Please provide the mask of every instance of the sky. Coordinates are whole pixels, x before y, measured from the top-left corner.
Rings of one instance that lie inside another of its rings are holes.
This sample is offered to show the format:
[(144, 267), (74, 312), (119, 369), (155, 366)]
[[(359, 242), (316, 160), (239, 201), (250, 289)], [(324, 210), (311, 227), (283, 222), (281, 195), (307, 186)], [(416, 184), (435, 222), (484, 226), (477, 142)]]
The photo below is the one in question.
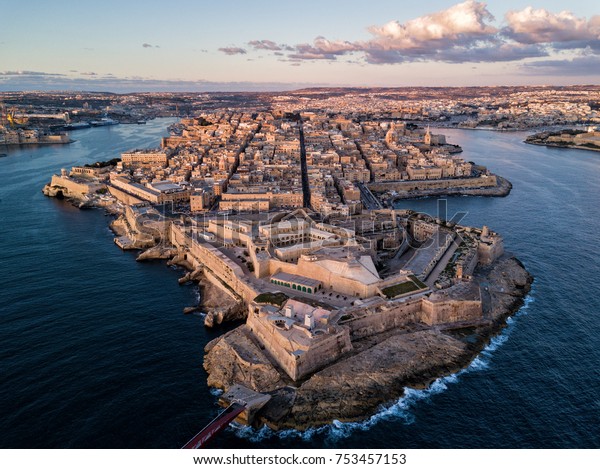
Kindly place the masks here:
[(139, 1), (0, 0), (0, 91), (18, 90), (171, 91), (217, 91), (282, 90), (316, 86), (454, 86), (600, 84), (600, 2), (587, 0), (561, 1), (552, 0), (430, 1), (383, 0), (221, 1)]

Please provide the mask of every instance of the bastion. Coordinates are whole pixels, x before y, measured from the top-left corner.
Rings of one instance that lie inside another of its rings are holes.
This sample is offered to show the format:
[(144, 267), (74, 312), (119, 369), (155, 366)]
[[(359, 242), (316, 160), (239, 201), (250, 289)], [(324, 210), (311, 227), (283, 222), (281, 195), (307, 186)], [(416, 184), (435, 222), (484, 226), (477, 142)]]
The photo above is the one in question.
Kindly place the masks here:
[[(466, 366), (491, 337), (502, 327), (505, 318), (518, 309), (533, 280), (518, 260), (505, 252), (502, 237), (485, 226), (481, 229), (455, 225), (420, 214), (398, 210), (366, 211), (354, 224), (324, 223), (308, 210), (298, 210), (258, 222), (234, 218), (212, 219), (201, 226), (171, 225), (171, 242), (195, 269), (201, 266), (240, 299), (247, 307), (246, 323), (207, 344), (205, 362), (209, 385), (226, 391), (236, 385), (270, 396), (263, 408), (252, 413), (251, 424), (283, 428), (305, 428), (338, 420), (354, 420), (367, 417), (380, 406), (400, 397), (406, 386), (427, 386), (432, 380)], [(384, 226), (395, 243), (380, 238), (377, 230), (365, 229), (365, 218)]]

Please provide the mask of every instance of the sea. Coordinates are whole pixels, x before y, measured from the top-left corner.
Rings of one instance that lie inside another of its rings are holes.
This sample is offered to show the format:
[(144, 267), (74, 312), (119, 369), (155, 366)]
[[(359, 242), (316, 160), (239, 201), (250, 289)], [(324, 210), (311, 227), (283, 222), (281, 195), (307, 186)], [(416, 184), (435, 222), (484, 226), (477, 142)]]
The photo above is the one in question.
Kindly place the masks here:
[[(117, 157), (124, 150), (157, 146), (173, 119), (155, 119), (144, 125), (121, 125), (72, 131), (73, 144), (10, 149), (0, 162), (0, 448), (178, 448), (218, 414), (217, 393), (207, 387), (202, 363), (204, 345), (233, 326), (205, 329), (201, 315), (183, 315), (183, 308), (199, 302), (197, 286), (177, 284), (184, 272), (167, 266), (164, 261), (135, 262), (136, 253), (120, 251), (108, 226), (111, 219), (101, 210), (78, 210), (65, 201), (45, 197), (40, 190), (59, 169)], [(523, 144), (526, 133), (443, 129), (449, 142), (463, 146), (463, 158), (483, 165), (513, 182), (513, 192), (506, 198), (466, 197), (432, 198), (397, 202), (395, 206), (462, 220), (462, 224), (488, 227), (504, 235), (505, 249), (515, 254), (535, 277), (532, 291), (507, 326), (465, 370), (437, 380), (426, 390), (407, 389), (400, 399), (380, 408), (369, 420), (353, 423), (335, 423), (303, 432), (258, 430), (232, 425), (209, 444), (216, 448), (600, 448), (600, 266), (600, 153), (569, 149), (554, 149)]]

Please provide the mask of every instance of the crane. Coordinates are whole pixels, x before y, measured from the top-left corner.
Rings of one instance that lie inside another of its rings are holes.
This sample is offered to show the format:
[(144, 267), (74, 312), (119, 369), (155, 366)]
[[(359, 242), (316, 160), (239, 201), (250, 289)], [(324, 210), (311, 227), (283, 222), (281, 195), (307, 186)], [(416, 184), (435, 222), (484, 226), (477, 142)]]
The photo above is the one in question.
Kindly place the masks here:
[(13, 128), (17, 125), (23, 125), (27, 124), (28, 120), (28, 118), (27, 117), (23, 115), (19, 116), (16, 115), (17, 111), (16, 107), (12, 107), (7, 113), (7, 119)]

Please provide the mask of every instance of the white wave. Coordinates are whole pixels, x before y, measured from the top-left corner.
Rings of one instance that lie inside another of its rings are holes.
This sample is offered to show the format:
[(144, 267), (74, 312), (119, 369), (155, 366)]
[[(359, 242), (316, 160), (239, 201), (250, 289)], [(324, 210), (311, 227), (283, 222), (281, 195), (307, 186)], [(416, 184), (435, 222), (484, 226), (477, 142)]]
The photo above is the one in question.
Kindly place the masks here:
[(508, 340), (509, 334), (505, 333), (508, 331), (506, 329), (512, 328), (514, 321), (510, 324), (508, 324), (504, 331), (500, 334), (496, 336), (491, 339), (489, 344), (482, 350), (481, 354), (487, 355), (495, 351)]
[[(487, 369), (489, 366), (489, 362), (478, 355), (469, 365), (465, 370), (465, 371), (469, 369), (472, 371), (479, 371)], [(458, 375), (460, 372), (456, 374)]]
[(213, 396), (218, 397), (222, 395), (223, 394), (223, 390), (215, 388), (210, 388), (210, 392)]
[(269, 438), (276, 434), (276, 433), (266, 426), (264, 426), (257, 430), (251, 427), (240, 424), (234, 422), (229, 425), (229, 429), (234, 431), (235, 435), (241, 438), (245, 439), (251, 442), (258, 442)]
[(238, 437), (246, 439), (252, 442), (257, 442), (269, 438), (277, 437), (281, 440), (298, 439), (309, 441), (316, 436), (323, 436), (326, 442), (332, 443), (348, 437), (357, 430), (365, 431), (382, 421), (402, 421), (406, 426), (415, 423), (415, 417), (411, 411), (420, 401), (429, 401), (431, 397), (445, 392), (450, 384), (457, 384), (463, 374), (482, 371), (489, 368), (491, 355), (507, 341), (516, 324), (516, 318), (522, 315), (526, 315), (529, 307), (534, 301), (534, 288), (525, 299), (523, 305), (515, 315), (507, 319), (507, 325), (500, 334), (492, 338), (490, 342), (471, 362), (467, 367), (453, 374), (436, 379), (425, 389), (404, 388), (403, 396), (391, 405), (381, 407), (379, 411), (367, 419), (359, 422), (342, 422), (335, 420), (329, 425), (310, 428), (304, 431), (294, 430), (274, 431), (265, 426), (257, 430), (250, 427), (235, 424), (231, 426)]

